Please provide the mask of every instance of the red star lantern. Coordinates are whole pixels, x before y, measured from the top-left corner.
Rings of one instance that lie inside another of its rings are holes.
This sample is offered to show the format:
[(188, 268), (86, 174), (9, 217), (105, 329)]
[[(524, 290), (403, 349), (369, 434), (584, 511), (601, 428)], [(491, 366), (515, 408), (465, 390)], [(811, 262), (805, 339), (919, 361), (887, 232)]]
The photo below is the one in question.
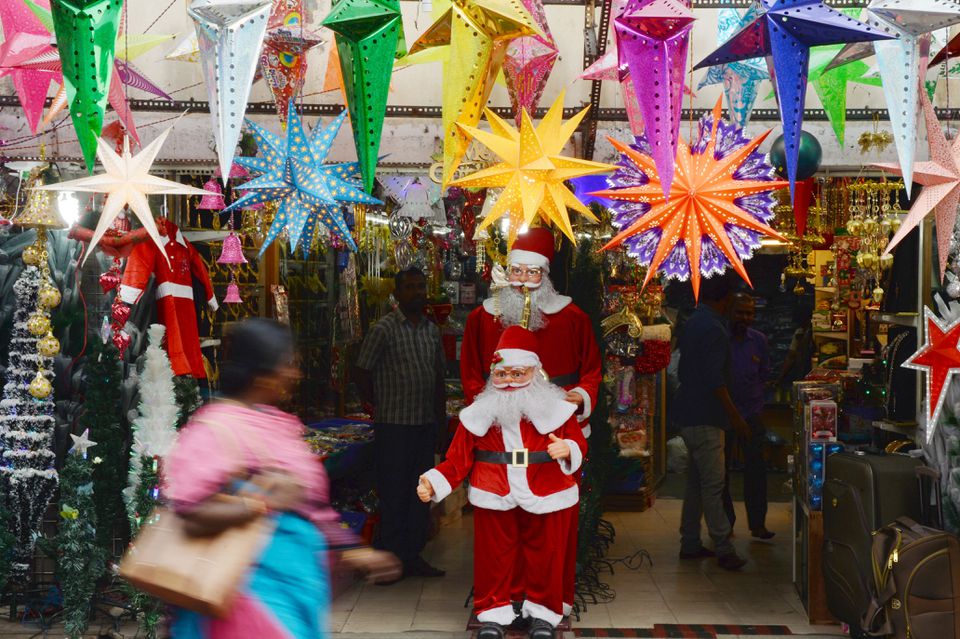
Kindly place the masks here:
[(926, 396), (928, 427), (927, 432), (927, 441), (931, 439), (945, 399), (945, 391), (953, 375), (960, 372), (960, 349), (957, 344), (960, 340), (960, 318), (949, 324), (943, 323), (929, 308), (925, 308), (926, 342), (919, 350), (903, 363), (903, 367), (926, 372)]

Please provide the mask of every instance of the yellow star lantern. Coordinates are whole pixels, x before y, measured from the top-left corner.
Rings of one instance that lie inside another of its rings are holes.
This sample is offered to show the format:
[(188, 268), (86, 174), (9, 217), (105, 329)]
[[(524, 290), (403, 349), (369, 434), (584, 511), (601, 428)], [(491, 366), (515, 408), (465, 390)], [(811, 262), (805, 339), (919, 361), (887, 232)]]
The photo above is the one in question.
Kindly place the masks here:
[(444, 134), (444, 159), (443, 182), (447, 186), (467, 149), (470, 139), (457, 125), (477, 126), (496, 80), (501, 70), (509, 43), (518, 37), (541, 34), (535, 22), (520, 0), (455, 0), (410, 48), (409, 56), (413, 56), (419, 52), (449, 45), (449, 52), (444, 64), (442, 111)]
[(497, 155), (501, 161), (493, 166), (453, 181), (450, 185), (468, 188), (503, 188), (496, 202), (477, 229), (484, 229), (503, 216), (509, 215), (510, 225), (508, 242), (511, 246), (522, 225), (530, 226), (538, 213), (544, 221), (557, 227), (576, 243), (567, 208), (571, 208), (593, 221), (597, 220), (589, 209), (564, 185), (564, 181), (577, 177), (614, 171), (616, 166), (559, 155), (589, 109), (588, 107), (566, 122), (562, 121), (563, 98), (562, 92), (536, 129), (528, 113), (523, 110), (520, 131), (488, 109), (484, 112), (491, 127), (491, 132), (460, 124), (460, 128), (471, 138), (476, 139)]

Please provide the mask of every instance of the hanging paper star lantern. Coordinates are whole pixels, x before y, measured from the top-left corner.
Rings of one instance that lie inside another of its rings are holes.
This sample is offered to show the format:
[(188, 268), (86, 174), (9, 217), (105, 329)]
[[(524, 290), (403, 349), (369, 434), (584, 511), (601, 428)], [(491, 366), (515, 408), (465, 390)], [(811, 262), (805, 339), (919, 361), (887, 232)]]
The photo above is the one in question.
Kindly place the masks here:
[[(742, 127), (746, 127), (748, 123), (757, 98), (757, 88), (760, 82), (770, 77), (763, 58), (754, 58), (711, 67), (698, 85), (698, 89), (717, 84), (723, 85), (731, 121)], [(718, 44), (722, 44), (737, 32), (756, 18), (757, 9), (755, 5), (741, 15), (737, 9), (727, 8), (719, 10), (717, 34)]]
[(629, 0), (625, 12), (615, 19), (619, 65), (627, 69), (631, 76), (645, 126), (645, 135), (651, 146), (652, 152), (667, 198), (669, 185), (673, 181), (674, 159), (676, 155), (690, 30), (694, 20), (691, 10), (680, 0)]
[(262, 52), (260, 56), (260, 71), (273, 96), (277, 111), (282, 121), (286, 121), (288, 103), (299, 95), (303, 87), (308, 66), (306, 52), (323, 41), (318, 34), (304, 26), (305, 17), (303, 5), (303, 0), (285, 0), (275, 3), (269, 19)]
[(906, 191), (909, 197), (913, 181), (913, 168), (916, 155), (918, 100), (921, 82), (921, 37), (932, 31), (960, 23), (960, 3), (955, 0), (872, 0), (866, 8), (864, 21), (871, 27), (894, 38), (870, 43), (851, 43), (842, 49), (828, 68), (863, 59), (875, 53), (880, 75)]
[(925, 330), (925, 344), (901, 365), (906, 368), (926, 372), (925, 392), (927, 423), (927, 443), (931, 440), (935, 432), (935, 427), (940, 415), (946, 395), (945, 391), (954, 375), (960, 372), (960, 320), (945, 325), (930, 308), (924, 307)]
[(543, 35), (522, 36), (510, 42), (507, 48), (503, 70), (512, 107), (515, 114), (517, 127), (521, 126), (521, 114), (524, 109), (529, 113), (535, 113), (551, 71), (555, 64), (559, 53), (547, 22), (542, 0), (521, 0)]
[(426, 31), (410, 48), (411, 55), (427, 49), (450, 46), (449, 55), (444, 64), (442, 112), (444, 133), (443, 186), (448, 185), (466, 152), (469, 141), (467, 133), (459, 125), (471, 127), (478, 124), (493, 87), (494, 81), (503, 66), (508, 44), (518, 37), (539, 34), (536, 24), (528, 12), (516, 0), (457, 0)]
[[(0, 2), (0, 23), (5, 39), (0, 45), (0, 77), (10, 76), (32, 134), (37, 132), (50, 82), (55, 79), (54, 74), (40, 70), (18, 68), (20, 64), (45, 51), (51, 51), (49, 31), (31, 12), (27, 6), (18, 2)], [(45, 8), (49, 8), (49, 0), (37, 0)]]
[(207, 89), (220, 170), (225, 181), (242, 132), (241, 129), (252, 82), (256, 73), (259, 57), (272, 7), (272, 0), (192, 0), (188, 8), (188, 13), (195, 23), (204, 79)]
[(576, 241), (567, 209), (572, 208), (591, 220), (597, 221), (591, 211), (579, 201), (563, 182), (579, 176), (608, 172), (616, 168), (611, 165), (559, 155), (590, 107), (588, 107), (566, 122), (562, 121), (564, 95), (562, 91), (539, 125), (535, 128), (528, 113), (524, 112), (520, 131), (488, 109), (484, 112), (492, 130), (488, 132), (464, 125), (460, 125), (466, 135), (477, 140), (496, 154), (501, 162), (451, 182), (451, 186), (470, 188), (502, 187), (503, 191), (478, 227), (478, 232), (505, 216), (509, 216), (510, 224), (508, 244), (512, 244), (523, 225), (530, 226), (538, 214), (544, 222), (554, 225), (566, 234), (572, 242)]
[(885, 39), (889, 37), (825, 5), (822, 0), (758, 0), (759, 14), (756, 19), (738, 32), (727, 42), (694, 67), (700, 68), (763, 56), (767, 56), (771, 75), (776, 86), (787, 153), (787, 169), (792, 197), (794, 188), (808, 72), (810, 48), (814, 46), (841, 43)]
[(644, 285), (658, 272), (669, 278), (692, 281), (694, 295), (698, 297), (701, 278), (721, 273), (731, 266), (745, 281), (750, 282), (743, 263), (759, 245), (762, 234), (784, 239), (767, 224), (773, 218), (776, 201), (770, 193), (785, 186), (785, 182), (773, 180), (774, 169), (757, 149), (771, 131), (749, 140), (739, 126), (720, 120), (721, 104), (719, 99), (711, 114), (700, 121), (698, 141), (691, 147), (680, 137), (675, 180), (669, 186), (670, 198), (666, 199), (646, 138), (640, 135), (633, 146), (609, 139), (621, 154), (619, 169), (608, 181), (610, 188), (591, 194), (613, 200), (613, 225), (621, 230), (603, 249), (624, 244), (631, 255), (648, 268)]
[(211, 195), (206, 191), (151, 175), (150, 168), (172, 128), (166, 130), (134, 156), (130, 153), (129, 138), (125, 137), (123, 151), (119, 156), (103, 138), (98, 138), (97, 157), (106, 172), (98, 175), (37, 187), (42, 190), (95, 193), (103, 193), (107, 196), (95, 230), (90, 241), (90, 249), (83, 260), (89, 258), (93, 248), (113, 225), (117, 217), (128, 207), (137, 218), (161, 251), (166, 256), (165, 244), (161, 238), (152, 212), (149, 205), (148, 196), (154, 194)]
[(51, 10), (71, 116), (88, 171), (92, 174), (112, 75), (116, 41), (123, 3), (115, 0), (53, 0)]
[(279, 201), (279, 207), (261, 248), (260, 255), (283, 231), (287, 232), (293, 251), (300, 245), (307, 252), (318, 223), (338, 237), (353, 250), (357, 250), (344, 216), (343, 207), (352, 203), (379, 204), (383, 202), (364, 192), (360, 183), (353, 179), (359, 171), (358, 163), (323, 164), (346, 116), (346, 110), (324, 128), (317, 127), (311, 134), (305, 131), (299, 114), (292, 103), (289, 108), (285, 140), (248, 120), (260, 153), (259, 158), (237, 157), (235, 162), (259, 176), (239, 186), (246, 193), (225, 209), (224, 213), (271, 201)]
[[(938, 253), (941, 279), (945, 271), (950, 250), (950, 242), (957, 216), (957, 208), (960, 203), (960, 135), (951, 142), (947, 141), (926, 92), (920, 92), (920, 100), (925, 119), (931, 160), (916, 163), (913, 179), (924, 187), (912, 206), (905, 220), (887, 245), (884, 254), (889, 254), (931, 211), (935, 212)], [(899, 164), (876, 164), (877, 168), (897, 174), (903, 174)]]
[(370, 194), (373, 190), (394, 59), (405, 51), (405, 46), (399, 0), (338, 0), (330, 14), (324, 19), (323, 24), (335, 32), (344, 92), (349, 110), (352, 130), (365, 190)]

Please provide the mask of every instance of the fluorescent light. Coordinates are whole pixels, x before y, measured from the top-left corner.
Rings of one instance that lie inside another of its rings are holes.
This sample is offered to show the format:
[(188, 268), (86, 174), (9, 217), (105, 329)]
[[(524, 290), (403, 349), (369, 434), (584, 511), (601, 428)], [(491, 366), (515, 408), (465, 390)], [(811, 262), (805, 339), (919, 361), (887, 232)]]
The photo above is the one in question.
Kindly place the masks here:
[(68, 226), (72, 226), (78, 222), (80, 217), (80, 203), (75, 193), (71, 191), (64, 191), (59, 193), (58, 198), (58, 209), (61, 217)]

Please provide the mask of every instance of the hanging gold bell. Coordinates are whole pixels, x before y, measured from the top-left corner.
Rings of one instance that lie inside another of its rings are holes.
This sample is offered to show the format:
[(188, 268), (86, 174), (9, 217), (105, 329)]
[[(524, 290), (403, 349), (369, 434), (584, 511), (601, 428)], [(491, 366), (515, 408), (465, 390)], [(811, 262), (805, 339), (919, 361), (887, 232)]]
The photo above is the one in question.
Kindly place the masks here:
[(888, 253), (880, 256), (879, 261), (880, 268), (883, 270), (889, 269), (893, 264), (894, 260), (894, 256)]
[(878, 286), (872, 291), (871, 296), (873, 301), (878, 304), (882, 302), (884, 295), (884, 290)]
[(879, 224), (875, 218), (870, 217), (865, 220), (862, 225), (862, 229), (865, 235), (870, 236), (876, 234), (879, 228)]
[(25, 248), (22, 253), (22, 258), (25, 264), (29, 266), (39, 266), (42, 259), (42, 251), (34, 245), (30, 245)]
[(859, 236), (861, 231), (862, 227), (861, 221), (857, 218), (851, 218), (847, 224), (847, 229), (850, 235), (855, 236)]
[(41, 355), (45, 357), (55, 357), (60, 351), (60, 342), (52, 333), (48, 333), (38, 341), (38, 350)]
[(880, 230), (883, 235), (887, 235), (891, 232), (892, 226), (892, 219), (888, 217), (883, 219), (880, 223)]
[(798, 282), (793, 290), (793, 292), (796, 296), (800, 296), (804, 295), (805, 291), (805, 289), (802, 283), (803, 282)]
[(45, 284), (38, 290), (38, 302), (40, 307), (48, 310), (54, 308), (60, 304), (62, 298), (60, 292), (56, 287), (49, 284)]
[(27, 322), (27, 328), (30, 333), (38, 337), (49, 332), (51, 328), (50, 318), (42, 313), (38, 312), (31, 315)]
[(899, 216), (891, 216), (891, 229), (894, 233), (898, 231), (901, 226), (902, 222)]
[(53, 389), (50, 381), (44, 376), (42, 372), (38, 371), (36, 375), (29, 385), (28, 390), (33, 397), (37, 399), (44, 399), (50, 396)]

